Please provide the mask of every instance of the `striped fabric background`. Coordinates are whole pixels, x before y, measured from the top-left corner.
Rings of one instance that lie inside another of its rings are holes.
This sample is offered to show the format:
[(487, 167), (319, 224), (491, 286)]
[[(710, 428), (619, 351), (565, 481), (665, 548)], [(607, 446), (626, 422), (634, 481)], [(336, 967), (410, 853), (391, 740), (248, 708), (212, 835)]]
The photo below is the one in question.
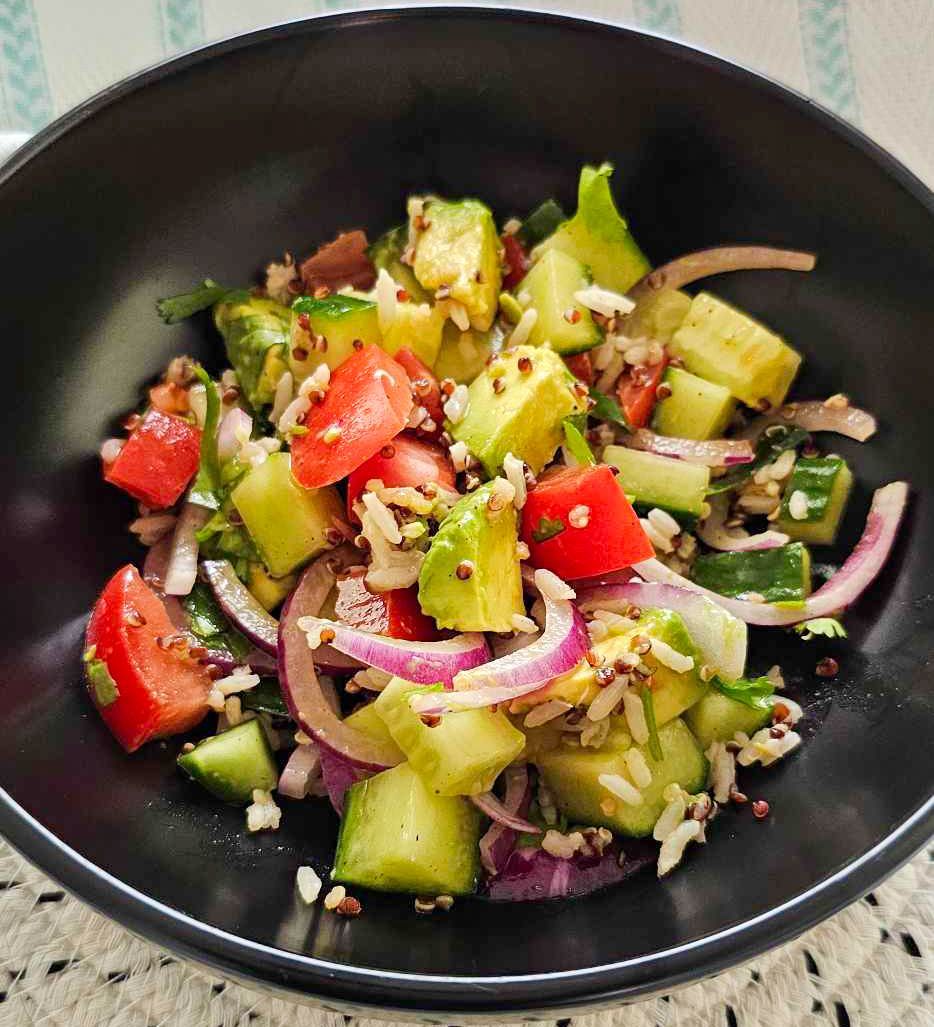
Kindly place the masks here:
[[(930, 184), (934, 179), (934, 0), (539, 0), (528, 5), (566, 11), (634, 25), (691, 42), (752, 67), (799, 89), (865, 130)], [(352, 0), (0, 0), (0, 131), (33, 132), (80, 100), (135, 70), (191, 47), (279, 21), (360, 6)], [(365, 6), (399, 6), (372, 0)]]

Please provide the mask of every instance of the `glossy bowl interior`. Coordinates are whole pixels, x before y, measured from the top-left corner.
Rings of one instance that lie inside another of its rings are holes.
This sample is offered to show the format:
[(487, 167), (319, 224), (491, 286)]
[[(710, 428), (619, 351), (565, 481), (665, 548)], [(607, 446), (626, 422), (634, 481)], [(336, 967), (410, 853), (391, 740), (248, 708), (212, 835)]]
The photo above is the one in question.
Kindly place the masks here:
[[(799, 98), (711, 57), (637, 33), (548, 16), (439, 10), (344, 15), (267, 31), (168, 64), (102, 96), (46, 131), (0, 175), (4, 292), (0, 320), (9, 383), (3, 473), (3, 686), (0, 690), (0, 831), (84, 898), (148, 936), (223, 969), (339, 1003), (444, 1015), (575, 1008), (655, 990), (717, 969), (789, 937), (868, 889), (929, 836), (934, 775), (932, 477), (934, 358), (928, 345), (934, 268), (934, 206), (930, 192), (871, 144)], [(724, 241), (759, 241), (813, 249), (821, 255), (816, 273), (737, 273), (711, 285), (787, 335), (807, 355), (800, 395), (845, 391), (879, 415), (883, 429), (870, 446), (833, 442), (856, 465), (859, 482), (840, 553), (856, 540), (871, 488), (902, 476), (916, 487), (908, 523), (886, 574), (847, 619), (852, 643), (845, 648), (756, 635), (752, 669), (780, 662), (808, 713), (804, 749), (773, 772), (746, 775), (747, 789), (773, 804), (767, 822), (728, 811), (683, 868), (660, 886), (650, 873), (590, 898), (513, 906), (463, 900), (446, 917), (418, 918), (406, 898), (366, 896), (365, 915), (352, 923), (296, 904), (292, 882), (299, 863), (329, 866), (337, 820), (323, 803), (288, 804), (279, 833), (246, 837), (242, 812), (210, 802), (174, 770), (175, 742), (124, 757), (93, 713), (80, 686), (79, 655), (86, 610), (119, 563), (142, 558), (125, 531), (131, 504), (99, 480), (96, 445), (173, 354), (189, 351), (217, 365), (221, 349), (204, 319), (167, 329), (154, 317), (154, 299), (186, 289), (205, 275), (240, 284), (286, 248), (301, 254), (342, 228), (363, 225), (373, 233), (400, 220), (409, 190), (481, 196), (502, 216), (524, 212), (551, 194), (572, 208), (579, 166), (606, 158), (616, 163), (615, 185), (639, 241), (655, 261)], [(829, 651), (840, 655), (841, 673), (832, 684), (814, 677), (814, 663)]]

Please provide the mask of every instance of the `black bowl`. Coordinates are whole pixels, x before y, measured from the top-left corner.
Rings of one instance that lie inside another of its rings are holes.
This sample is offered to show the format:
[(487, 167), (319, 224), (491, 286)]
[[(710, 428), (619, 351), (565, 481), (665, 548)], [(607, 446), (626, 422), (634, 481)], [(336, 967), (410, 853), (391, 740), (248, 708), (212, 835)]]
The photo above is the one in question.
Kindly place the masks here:
[[(3, 685), (0, 689), (0, 830), (25, 854), (81, 897), (149, 938), (220, 969), (334, 1003), (435, 1016), (556, 1011), (630, 999), (714, 972), (787, 939), (858, 897), (922, 845), (932, 832), (934, 560), (931, 500), (934, 360), (928, 345), (934, 265), (934, 201), (921, 183), (860, 135), (798, 96), (706, 54), (631, 31), (540, 14), (439, 9), (342, 15), (270, 29), (181, 58), (111, 89), (54, 124), (17, 155), (0, 176), (4, 290), (0, 324), (10, 375), (4, 469)], [(818, 251), (816, 273), (735, 273), (714, 288), (784, 332), (808, 357), (801, 395), (846, 391), (879, 415), (883, 427), (870, 446), (839, 443), (860, 474), (846, 541), (854, 542), (872, 487), (903, 476), (915, 485), (911, 513), (889, 568), (848, 619), (851, 643), (837, 649), (842, 672), (831, 684), (814, 676), (814, 663), (831, 648), (781, 635), (755, 639), (754, 668), (781, 662), (808, 711), (806, 746), (782, 767), (746, 778), (751, 794), (769, 799), (774, 815), (760, 823), (746, 811), (725, 814), (682, 869), (661, 885), (649, 873), (592, 898), (510, 906), (463, 900), (447, 915), (419, 919), (406, 898), (367, 896), (365, 915), (352, 923), (295, 903), (292, 880), (299, 863), (328, 867), (337, 823), (321, 802), (288, 806), (279, 833), (246, 837), (241, 811), (212, 804), (174, 770), (174, 742), (124, 757), (86, 701), (78, 670), (82, 629), (95, 593), (121, 561), (141, 558), (126, 534), (129, 502), (99, 480), (96, 445), (172, 354), (188, 350), (216, 363), (220, 350), (205, 322), (166, 329), (153, 314), (154, 298), (185, 290), (204, 275), (239, 284), (285, 248), (302, 253), (342, 228), (363, 224), (373, 232), (400, 220), (404, 194), (413, 189), (482, 196), (502, 215), (524, 212), (551, 194), (572, 206), (578, 167), (607, 157), (616, 162), (616, 185), (640, 242), (655, 261), (724, 241), (770, 242)]]

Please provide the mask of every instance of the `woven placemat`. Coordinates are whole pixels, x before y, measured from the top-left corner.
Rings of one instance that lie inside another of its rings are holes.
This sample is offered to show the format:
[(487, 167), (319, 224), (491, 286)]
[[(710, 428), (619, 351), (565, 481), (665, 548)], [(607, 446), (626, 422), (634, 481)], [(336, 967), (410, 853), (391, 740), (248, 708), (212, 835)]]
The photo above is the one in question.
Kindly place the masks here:
[[(196, 1027), (389, 1027), (381, 1021), (344, 1017), (242, 987), (178, 959), (91, 911), (0, 841), (0, 1027)], [(934, 851), (923, 852), (865, 898), (793, 942), (740, 967), (670, 995), (599, 1014), (546, 1022), (551, 1027), (932, 1027), (934, 1017)]]

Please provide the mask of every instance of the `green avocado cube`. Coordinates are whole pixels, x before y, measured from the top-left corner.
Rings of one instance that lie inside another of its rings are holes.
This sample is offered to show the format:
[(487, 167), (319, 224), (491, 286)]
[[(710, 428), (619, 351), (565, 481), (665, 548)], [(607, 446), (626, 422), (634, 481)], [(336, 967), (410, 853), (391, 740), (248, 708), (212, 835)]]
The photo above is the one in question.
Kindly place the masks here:
[(613, 198), (609, 182), (613, 169), (613, 164), (605, 163), (598, 168), (585, 165), (580, 174), (577, 213), (533, 250), (533, 258), (537, 259), (548, 250), (559, 250), (570, 255), (589, 268), (596, 284), (623, 294), (650, 270), (651, 266), (630, 233), (626, 220), (620, 215)]
[[(853, 476), (846, 462), (841, 457), (799, 458), (786, 485), (776, 527), (793, 539), (814, 544), (833, 544), (853, 486)], [(797, 500), (792, 505), (792, 497), (799, 492), (804, 496), (805, 510), (803, 517), (796, 517), (791, 512), (800, 513)]]
[(513, 726), (503, 712), (481, 709), (443, 714), (438, 724), (429, 727), (410, 707), (407, 696), (419, 686), (399, 678), (393, 678), (375, 701), (372, 708), (382, 719), (392, 738), (432, 792), (441, 795), (472, 795), (490, 791), (497, 777), (523, 750), (525, 743), (524, 735)]
[(440, 309), (427, 303), (401, 302), (396, 305), (395, 315), (390, 325), (383, 329), (382, 348), (393, 357), (401, 348), (407, 348), (417, 357), (430, 368), (435, 364), (441, 345), (445, 319)]
[(529, 336), (529, 343), (538, 347), (548, 343), (559, 353), (570, 355), (591, 349), (602, 341), (602, 335), (594, 322), (589, 309), (575, 299), (575, 293), (589, 285), (591, 280), (588, 270), (579, 260), (559, 250), (549, 250), (543, 254), (518, 286), (517, 295), (528, 294), (528, 306), (536, 311), (537, 316)]
[[(418, 597), (423, 613), (435, 618), (439, 627), (463, 631), (485, 631), (508, 632), (513, 630), (512, 617), (525, 612), (517, 544), (517, 515), (514, 505), (510, 503), (497, 510), (490, 510), (489, 502), (495, 483), (490, 482), (469, 493), (456, 503), (432, 539), (419, 574)], [(466, 561), (473, 568), (469, 576), (457, 575), (458, 567)]]
[(419, 233), (416, 244), (413, 271), (422, 288), (436, 294), (439, 289), (444, 289), (443, 297), (464, 304), (472, 327), (484, 331), (490, 328), (496, 315), (501, 284), (500, 245), (491, 211), (482, 203), (471, 198), (453, 202), (435, 199), (425, 203), (423, 218), (427, 227)]
[(653, 429), (662, 435), (699, 440), (720, 438), (729, 424), (736, 407), (736, 402), (728, 389), (720, 385), (705, 380), (683, 369), (670, 367), (666, 371), (662, 383), (670, 390), (668, 395), (657, 402), (653, 419)]
[(310, 560), (328, 546), (327, 533), (333, 526), (333, 519), (342, 519), (345, 515), (343, 501), (334, 486), (306, 490), (296, 482), (291, 473), (290, 454), (283, 452), (270, 454), (265, 462), (251, 469), (233, 491), (231, 498), (269, 573), (275, 577), (284, 576)]
[(701, 292), (694, 299), (682, 325), (675, 333), (670, 344), (672, 353), (681, 358), (686, 369), (701, 377), (724, 386), (737, 398), (750, 407), (757, 408), (767, 404), (772, 409), (782, 405), (801, 363), (801, 356), (780, 337), (748, 315), (709, 293)]
[(496, 329), (486, 332), (471, 330), (463, 332), (451, 321), (445, 321), (440, 348), (434, 364), (434, 371), (437, 379), (449, 378), (459, 384), (470, 384), (484, 368), (488, 359), (494, 351), (493, 341)]
[(469, 386), (469, 403), (463, 418), (456, 423), (447, 422), (447, 429), (455, 440), (464, 442), (491, 477), (499, 473), (507, 452), (525, 461), (536, 475), (551, 459), (564, 438), (562, 422), (567, 417), (585, 410), (585, 397), (578, 396), (574, 389), (574, 381), (559, 355), (550, 349), (530, 346), (520, 346), (502, 354), (481, 372)]

